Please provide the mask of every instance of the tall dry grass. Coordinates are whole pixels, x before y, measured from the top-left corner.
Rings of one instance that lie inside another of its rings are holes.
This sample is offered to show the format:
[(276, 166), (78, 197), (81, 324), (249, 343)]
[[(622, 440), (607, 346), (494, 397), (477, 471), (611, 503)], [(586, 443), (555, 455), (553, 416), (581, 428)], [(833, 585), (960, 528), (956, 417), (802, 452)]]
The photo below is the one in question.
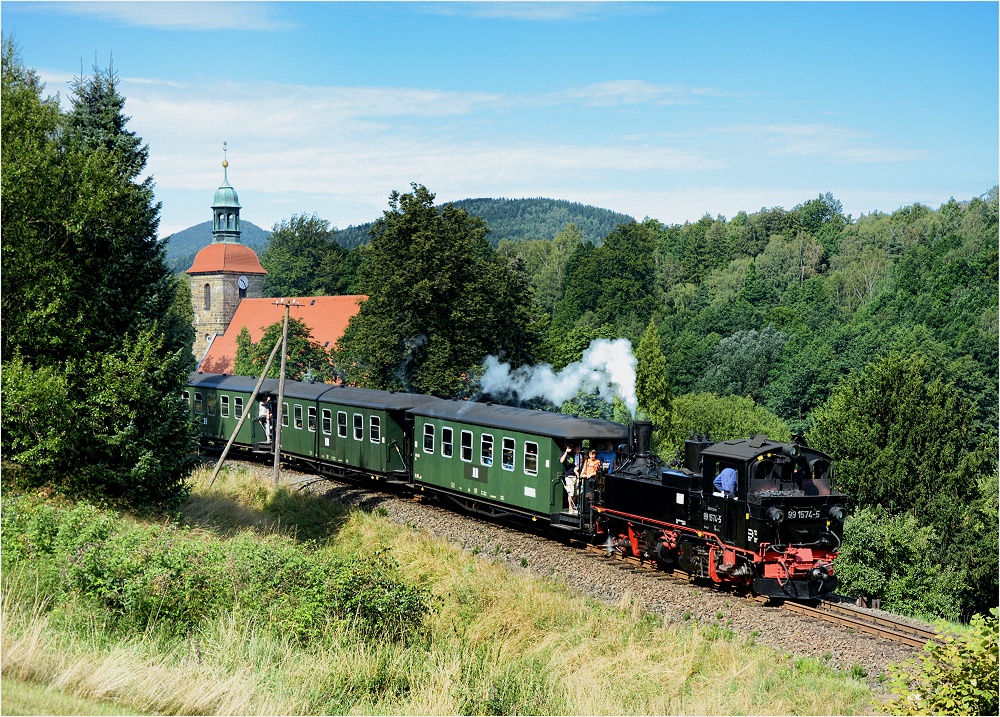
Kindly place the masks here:
[(166, 638), (154, 628), (126, 637), (106, 630), (98, 616), (80, 616), (71, 604), (53, 611), (32, 591), (30, 573), (4, 575), (2, 627), (3, 675), (53, 686), (68, 694), (111, 702), (141, 711), (176, 714), (857, 714), (872, 710), (871, 693), (864, 684), (816, 662), (791, 659), (738, 638), (719, 626), (689, 624), (677, 629), (642, 611), (627, 595), (617, 607), (594, 603), (554, 583), (473, 556), (428, 534), (400, 527), (380, 516), (337, 508), (287, 489), (275, 489), (253, 471), (229, 471), (209, 491), (206, 472), (199, 475), (184, 515), (200, 531), (225, 535), (278, 532), (331, 541), (345, 555), (389, 547), (406, 576), (431, 588), (437, 605), (423, 639), (406, 643), (372, 640), (346, 630), (319, 644), (302, 645), (261, 625), (241, 623), (229, 615), (218, 615), (184, 638)]

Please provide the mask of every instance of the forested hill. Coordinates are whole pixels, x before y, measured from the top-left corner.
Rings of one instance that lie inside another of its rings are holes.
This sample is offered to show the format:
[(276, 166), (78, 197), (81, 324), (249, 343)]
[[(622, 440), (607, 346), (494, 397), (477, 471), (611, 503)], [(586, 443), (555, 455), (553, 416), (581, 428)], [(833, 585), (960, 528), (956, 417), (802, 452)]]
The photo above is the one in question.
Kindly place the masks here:
[[(471, 215), (482, 217), (491, 232), (489, 238), (495, 247), (501, 239), (518, 240), (551, 239), (571, 222), (580, 229), (584, 239), (598, 244), (619, 224), (635, 221), (633, 217), (609, 210), (569, 201), (542, 198), (522, 199), (508, 199), (476, 198), (456, 201), (454, 205)], [(351, 226), (338, 232), (337, 241), (347, 249), (369, 242), (368, 232), (373, 223)]]
[[(194, 256), (198, 251), (212, 242), (213, 221), (207, 221), (171, 235), (167, 247), (167, 259), (168, 267), (175, 272), (183, 271), (191, 266)], [(271, 232), (245, 220), (241, 220), (241, 242), (256, 250), (260, 254), (267, 245)]]

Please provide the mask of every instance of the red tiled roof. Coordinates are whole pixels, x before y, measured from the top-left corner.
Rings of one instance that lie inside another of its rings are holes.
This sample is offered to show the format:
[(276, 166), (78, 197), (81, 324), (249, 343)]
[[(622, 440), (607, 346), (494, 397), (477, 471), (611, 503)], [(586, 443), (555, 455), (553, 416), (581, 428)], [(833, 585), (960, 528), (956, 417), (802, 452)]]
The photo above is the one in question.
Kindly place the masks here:
[[(199, 367), (201, 371), (213, 373), (232, 373), (237, 349), (236, 339), (242, 328), (246, 326), (254, 342), (259, 342), (263, 335), (265, 328), (284, 319), (284, 306), (274, 304), (278, 299), (270, 298), (246, 298), (241, 301), (224, 335), (217, 337)], [(293, 300), (302, 306), (292, 306), (290, 316), (301, 320), (310, 327), (312, 339), (328, 350), (334, 347), (344, 332), (350, 320), (360, 309), (360, 303), (368, 297), (364, 295), (301, 297)]]
[(254, 274), (267, 274), (266, 270), (263, 269), (255, 252), (245, 245), (225, 242), (219, 242), (208, 245), (197, 253), (192, 266), (185, 272), (190, 274), (227, 272), (231, 273)]

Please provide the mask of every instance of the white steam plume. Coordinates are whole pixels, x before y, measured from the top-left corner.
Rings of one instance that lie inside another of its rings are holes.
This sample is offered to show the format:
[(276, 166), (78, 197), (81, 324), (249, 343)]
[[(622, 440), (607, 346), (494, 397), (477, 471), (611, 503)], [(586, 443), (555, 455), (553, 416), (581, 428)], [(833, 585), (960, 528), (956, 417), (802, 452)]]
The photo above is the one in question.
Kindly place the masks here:
[(601, 398), (611, 403), (616, 396), (621, 398), (634, 418), (637, 405), (635, 389), (636, 375), (636, 360), (632, 353), (630, 340), (625, 339), (597, 339), (592, 342), (579, 361), (568, 365), (557, 373), (551, 365), (523, 366), (512, 371), (509, 363), (501, 363), (495, 356), (488, 356), (484, 362), (485, 373), (479, 382), (483, 391), (497, 396), (515, 393), (523, 400), (542, 397), (557, 405), (576, 396), (579, 390), (591, 391), (597, 390)]

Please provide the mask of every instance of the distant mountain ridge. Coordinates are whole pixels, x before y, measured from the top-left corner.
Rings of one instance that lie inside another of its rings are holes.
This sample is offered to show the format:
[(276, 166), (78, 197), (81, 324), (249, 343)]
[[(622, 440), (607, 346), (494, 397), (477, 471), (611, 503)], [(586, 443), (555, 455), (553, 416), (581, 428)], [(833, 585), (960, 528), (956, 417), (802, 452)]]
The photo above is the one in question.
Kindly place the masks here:
[[(572, 222), (581, 230), (584, 239), (599, 244), (618, 224), (636, 221), (632, 216), (605, 209), (569, 201), (542, 198), (512, 199), (475, 198), (455, 201), (454, 205), (472, 215), (482, 217), (490, 231), (489, 239), (495, 247), (502, 238), (516, 241), (534, 239), (551, 239), (567, 225)], [(338, 231), (337, 241), (347, 249), (369, 242), (368, 233), (374, 222), (370, 222)]]
[[(213, 221), (209, 220), (170, 235), (166, 253), (167, 265), (175, 272), (181, 272), (190, 267), (197, 252), (212, 242)], [(241, 220), (241, 242), (255, 250), (259, 256), (267, 246), (271, 232), (245, 220)]]
[[(571, 222), (579, 228), (585, 240), (598, 244), (619, 224), (636, 221), (632, 216), (572, 201), (541, 198), (519, 199), (474, 198), (455, 201), (454, 205), (474, 216), (482, 217), (490, 231), (489, 238), (495, 247), (504, 238), (515, 241), (535, 239), (551, 239)], [(177, 273), (190, 267), (197, 252), (212, 242), (212, 221), (207, 221), (171, 235), (167, 248), (167, 264)], [(350, 226), (337, 232), (336, 239), (343, 247), (350, 249), (367, 243), (370, 239), (368, 233), (374, 222)], [(267, 247), (271, 232), (242, 219), (242, 243), (253, 248), (260, 256)]]

